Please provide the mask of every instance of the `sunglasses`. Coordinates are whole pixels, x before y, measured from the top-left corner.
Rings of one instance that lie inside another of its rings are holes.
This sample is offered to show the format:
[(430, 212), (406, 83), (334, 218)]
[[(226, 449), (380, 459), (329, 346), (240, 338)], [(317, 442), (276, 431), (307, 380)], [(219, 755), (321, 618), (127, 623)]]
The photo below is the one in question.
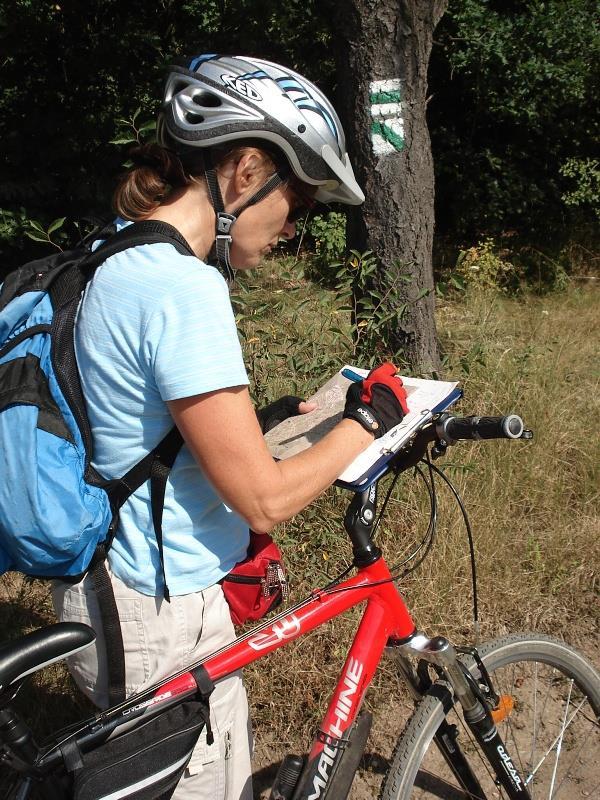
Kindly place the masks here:
[(292, 182), (289, 187), (294, 194), (298, 198), (298, 202), (288, 215), (287, 220), (290, 223), (295, 223), (305, 216), (315, 207), (317, 203), (315, 199), (306, 193), (303, 189), (297, 182)]

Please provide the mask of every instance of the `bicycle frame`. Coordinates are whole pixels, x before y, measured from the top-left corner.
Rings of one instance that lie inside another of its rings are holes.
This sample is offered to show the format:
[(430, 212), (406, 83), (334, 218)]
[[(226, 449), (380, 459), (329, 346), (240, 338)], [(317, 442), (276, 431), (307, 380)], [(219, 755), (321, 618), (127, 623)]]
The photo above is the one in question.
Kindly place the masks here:
[[(429, 638), (417, 633), (415, 625), (385, 561), (372, 539), (375, 515), (377, 486), (375, 481), (370, 488), (356, 494), (343, 522), (352, 542), (356, 575), (314, 591), (309, 597), (253, 629), (199, 662), (77, 726), (57, 733), (50, 744), (40, 750), (30, 737), (12, 765), (16, 771), (35, 780), (46, 777), (63, 763), (63, 753), (74, 746), (85, 753), (134, 727), (139, 723), (197, 694), (199, 672), (217, 682), (359, 604), (367, 604), (326, 711), (294, 791), (293, 800), (318, 800), (326, 797), (336, 771), (341, 764), (347, 742), (364, 697), (387, 645), (399, 657), (399, 667), (415, 699), (429, 691), (431, 682), (414, 670), (408, 657), (413, 656), (434, 664), (450, 683), (452, 691), (444, 684), (431, 687), (447, 709), (459, 700), (465, 718), (495, 774), (497, 784), (502, 786), (510, 800), (531, 800), (495, 726), (481, 688), (459, 660), (455, 648), (442, 637)], [(444, 721), (436, 738), (439, 749), (462, 786), (473, 797), (485, 796), (449, 725)], [(434, 428), (425, 434), (423, 442), (436, 440), (437, 434)], [(409, 454), (404, 469), (416, 463)], [(484, 674), (483, 685), (489, 687), (489, 678)]]
[(314, 739), (300, 783), (294, 796), (298, 800), (316, 800), (324, 793), (344, 751), (344, 746), (388, 640), (405, 640), (415, 633), (415, 626), (397, 588), (390, 581), (391, 576), (385, 560), (381, 559), (372, 565), (361, 568), (356, 576), (327, 590), (317, 591), (303, 603), (279, 616), (268, 625), (234, 643), (224, 651), (203, 663), (212, 679), (218, 679), (297, 638), (356, 605), (366, 601), (366, 607), (318, 732)]
[[(309, 597), (238, 638), (212, 655), (160, 684), (129, 698), (123, 703), (98, 715), (54, 742), (36, 762), (35, 774), (42, 776), (60, 763), (65, 742), (74, 740), (85, 751), (137, 725), (139, 720), (156, 714), (194, 695), (198, 688), (193, 672), (202, 667), (213, 681), (219, 681), (365, 601), (366, 606), (320, 727), (314, 739), (294, 795), (294, 800), (316, 800), (327, 797), (328, 787), (341, 761), (351, 728), (356, 719), (362, 702), (386, 646), (392, 646), (401, 659), (402, 672), (417, 696), (423, 692), (408, 666), (405, 656), (411, 653), (455, 671), (456, 654), (451, 644), (441, 638), (431, 640), (417, 633), (413, 620), (395, 584), (385, 560), (381, 557), (371, 565), (359, 568), (355, 576), (312, 593)], [(450, 754), (451, 766), (467, 788), (478, 786), (458, 747)], [(508, 796), (517, 800), (530, 798), (526, 790), (522, 793), (509, 784), (507, 788)], [(492, 764), (497, 761), (491, 748), (480, 741)], [(444, 743), (439, 742), (442, 752), (449, 755)], [(504, 784), (499, 765), (497, 773)]]
[[(357, 605), (366, 601), (366, 607), (320, 728), (309, 755), (302, 782), (308, 787), (298, 798), (319, 798), (326, 787), (337, 759), (344, 749), (340, 747), (356, 718), (364, 696), (389, 640), (406, 640), (415, 633), (415, 626), (403, 600), (391, 579), (387, 563), (381, 558), (372, 565), (359, 568), (356, 575), (335, 585), (313, 592), (309, 597), (238, 638), (212, 655), (162, 683), (129, 698), (123, 703), (100, 714), (59, 739), (61, 745), (68, 740), (76, 740), (79, 746), (88, 749), (135, 726), (142, 717), (147, 718), (195, 694), (198, 687), (192, 671), (202, 666), (214, 682), (221, 680)], [(53, 744), (37, 762), (37, 773), (42, 774), (58, 764), (62, 756), (58, 745)]]

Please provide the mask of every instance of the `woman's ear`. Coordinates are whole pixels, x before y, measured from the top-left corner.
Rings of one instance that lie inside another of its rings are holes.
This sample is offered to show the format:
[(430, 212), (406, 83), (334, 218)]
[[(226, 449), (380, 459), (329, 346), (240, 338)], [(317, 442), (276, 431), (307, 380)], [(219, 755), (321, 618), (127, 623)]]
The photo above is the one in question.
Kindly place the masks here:
[(232, 177), (235, 190), (241, 195), (256, 187), (264, 181), (266, 172), (264, 158), (260, 152), (251, 150), (244, 154), (237, 163)]
[(226, 209), (235, 208), (243, 197), (248, 197), (264, 183), (272, 171), (272, 163), (259, 149), (248, 147), (237, 160), (231, 159), (221, 166), (217, 172), (223, 198)]

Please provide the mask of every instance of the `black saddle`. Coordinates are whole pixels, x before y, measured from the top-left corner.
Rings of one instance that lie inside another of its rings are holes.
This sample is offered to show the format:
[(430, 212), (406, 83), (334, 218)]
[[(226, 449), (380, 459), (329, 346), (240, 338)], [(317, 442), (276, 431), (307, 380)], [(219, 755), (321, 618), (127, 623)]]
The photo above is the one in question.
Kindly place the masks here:
[(89, 646), (95, 639), (95, 632), (88, 626), (81, 623), (59, 623), (54, 625), (35, 631), (17, 639), (0, 645), (0, 695), (12, 684), (41, 668), (61, 660)]

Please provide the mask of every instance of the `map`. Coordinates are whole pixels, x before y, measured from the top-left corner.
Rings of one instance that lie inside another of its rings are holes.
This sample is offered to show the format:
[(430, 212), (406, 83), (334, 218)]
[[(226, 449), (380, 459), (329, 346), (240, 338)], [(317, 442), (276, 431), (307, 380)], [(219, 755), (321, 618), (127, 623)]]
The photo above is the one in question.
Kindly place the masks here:
[[(279, 460), (291, 457), (313, 445), (322, 438), (341, 420), (345, 402), (346, 392), (352, 381), (341, 372), (355, 373), (357, 377), (366, 377), (369, 371), (347, 365), (328, 381), (308, 400), (317, 404), (318, 408), (314, 411), (286, 419), (265, 435), (265, 439), (272, 455)], [(394, 452), (407, 442), (418, 429), (431, 418), (432, 412), (450, 398), (457, 386), (456, 382), (437, 381), (403, 377), (403, 382), (407, 393), (409, 412), (400, 424), (375, 441), (346, 468), (338, 478), (345, 483), (360, 484), (371, 467), (379, 461), (384, 454)]]

